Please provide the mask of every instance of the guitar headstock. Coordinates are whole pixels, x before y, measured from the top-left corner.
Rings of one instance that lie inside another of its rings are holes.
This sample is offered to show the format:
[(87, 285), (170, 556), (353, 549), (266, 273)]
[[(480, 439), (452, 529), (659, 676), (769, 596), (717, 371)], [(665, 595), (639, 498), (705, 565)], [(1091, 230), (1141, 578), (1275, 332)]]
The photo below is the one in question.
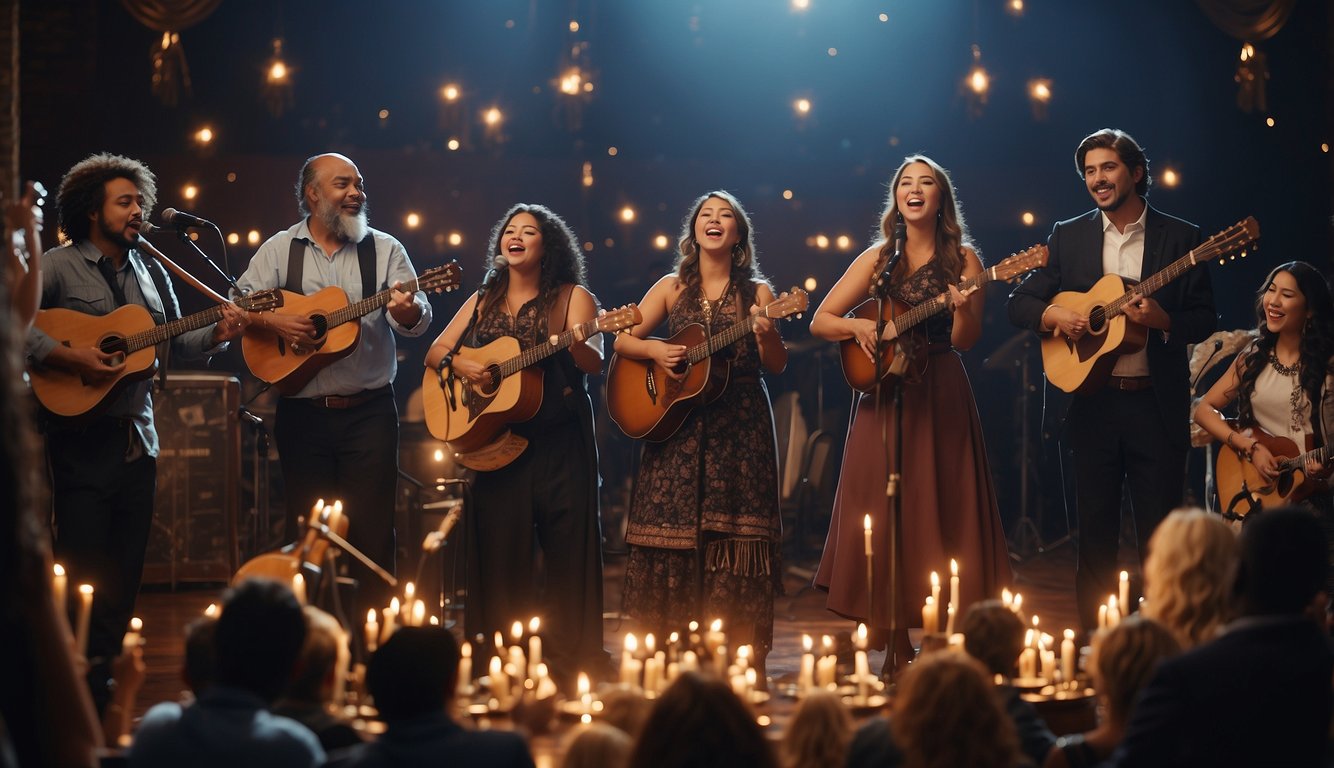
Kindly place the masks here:
[(795, 315), (799, 316), (808, 310), (809, 298), (807, 292), (800, 288), (794, 286), (765, 306), (762, 311), (766, 317), (780, 319)]
[(1231, 254), (1244, 249), (1260, 237), (1259, 222), (1251, 215), (1247, 218), (1215, 234), (1190, 252), (1196, 262), (1205, 261)]
[(1037, 244), (1021, 252), (1011, 255), (994, 266), (993, 271), (996, 280), (1009, 281), (1033, 270), (1046, 266), (1048, 262), (1049, 252), (1047, 245), (1043, 244)]
[(596, 318), (596, 327), (599, 332), (614, 332), (638, 325), (642, 322), (642, 315), (636, 303), (630, 303), (618, 309), (608, 311)]
[(427, 292), (450, 292), (458, 288), (461, 284), (462, 268), (455, 260), (443, 265), (429, 269), (420, 274), (417, 279), (418, 289)]
[(279, 289), (264, 289), (240, 298), (235, 302), (240, 309), (253, 312), (268, 311), (280, 308), (284, 305), (282, 293)]

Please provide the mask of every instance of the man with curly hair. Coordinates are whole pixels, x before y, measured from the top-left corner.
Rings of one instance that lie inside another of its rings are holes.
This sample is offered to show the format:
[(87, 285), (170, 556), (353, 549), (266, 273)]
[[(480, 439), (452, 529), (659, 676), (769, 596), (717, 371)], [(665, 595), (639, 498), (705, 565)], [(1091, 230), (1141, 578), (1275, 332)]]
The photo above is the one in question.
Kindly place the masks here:
[[(74, 420), (43, 413), (54, 509), (56, 558), (66, 566), (72, 584), (95, 585), (87, 651), (90, 687), (100, 710), (107, 703), (111, 661), (119, 652), (139, 586), (154, 504), (158, 439), (154, 424), (150, 380), (129, 383), (94, 415)], [(73, 166), (62, 179), (56, 201), (59, 223), (69, 242), (44, 254), (40, 307), (63, 308), (100, 316), (130, 303), (144, 306), (158, 325), (173, 318), (177, 305), (174, 289), (161, 266), (137, 249), (141, 230), (155, 203), (156, 183), (152, 170), (137, 160), (106, 153), (92, 155)], [(28, 332), (26, 350), (29, 365), (72, 371), (88, 381), (105, 381), (124, 370), (123, 356), (99, 348), (68, 346), (35, 327)], [(244, 316), (234, 305), (226, 304), (219, 323), (175, 336), (170, 347), (179, 360), (200, 360), (218, 351), (243, 328)]]

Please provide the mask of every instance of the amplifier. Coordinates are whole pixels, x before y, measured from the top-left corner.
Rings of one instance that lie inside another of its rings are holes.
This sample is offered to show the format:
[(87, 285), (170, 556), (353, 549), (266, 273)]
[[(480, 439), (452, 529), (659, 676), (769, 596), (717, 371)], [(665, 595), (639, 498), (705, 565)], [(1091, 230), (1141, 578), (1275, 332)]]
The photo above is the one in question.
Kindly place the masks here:
[(165, 387), (154, 390), (155, 421), (160, 443), (154, 516), (143, 573), (143, 583), (176, 585), (179, 581), (227, 583), (239, 565), (236, 529), (240, 489), (239, 380), (228, 374), (199, 372), (169, 373)]

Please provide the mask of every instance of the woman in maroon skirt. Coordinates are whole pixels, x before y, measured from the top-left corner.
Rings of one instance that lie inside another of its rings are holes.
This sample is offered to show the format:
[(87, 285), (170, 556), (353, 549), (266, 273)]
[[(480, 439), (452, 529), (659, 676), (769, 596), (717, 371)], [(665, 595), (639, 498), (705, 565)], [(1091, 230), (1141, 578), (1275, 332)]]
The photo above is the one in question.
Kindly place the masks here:
[[(896, 599), (898, 619), (893, 648), (900, 666), (912, 656), (906, 628), (921, 625), (921, 605), (930, 592), (929, 572), (935, 569), (947, 577), (950, 558), (959, 561), (961, 581), (959, 615), (972, 602), (995, 595), (1010, 579), (1007, 545), (998, 512), (979, 419), (968, 378), (957, 350), (968, 350), (980, 337), (983, 311), (981, 294), (962, 294), (955, 286), (984, 269), (968, 235), (947, 171), (926, 156), (908, 156), (894, 176), (881, 220), (882, 238), (858, 256), (818, 308), (811, 323), (812, 334), (830, 341), (854, 340), (871, 361), (878, 348), (875, 321), (844, 316), (880, 291), (881, 276), (889, 267), (888, 296), (907, 308), (946, 296), (951, 304), (897, 339), (908, 366), (902, 374), (903, 395), (901, 511)], [(867, 624), (877, 646), (884, 646), (890, 625), (889, 499), (886, 494), (888, 467), (893, 466), (894, 416), (892, 376), (877, 389), (856, 396), (829, 533), (815, 584), (828, 592), (828, 609)], [(863, 520), (868, 513), (872, 520), (873, 579), (869, 596)], [(896, 224), (902, 227), (902, 255), (892, 267)], [(945, 625), (946, 605), (939, 606), (941, 629)], [(892, 323), (882, 338), (896, 339)]]

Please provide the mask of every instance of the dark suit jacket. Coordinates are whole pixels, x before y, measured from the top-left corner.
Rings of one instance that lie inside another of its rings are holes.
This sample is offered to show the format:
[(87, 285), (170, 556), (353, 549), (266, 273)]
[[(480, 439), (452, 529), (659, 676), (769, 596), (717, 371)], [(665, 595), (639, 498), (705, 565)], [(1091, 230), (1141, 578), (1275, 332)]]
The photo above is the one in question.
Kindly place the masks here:
[(459, 768), (533, 768), (534, 763), (525, 740), (517, 733), (506, 731), (472, 731), (465, 729), (440, 712), (409, 720), (388, 723), (386, 731), (375, 741), (359, 745), (332, 755), (325, 768), (378, 768), (446, 765)]
[(1310, 620), (1303, 617), (1270, 617), (1240, 620), (1217, 639), (1163, 663), (1140, 696), (1125, 737), (1115, 759), (1120, 766), (1317, 766), (1327, 765), (1331, 708), (1331, 676), (1334, 671), (1334, 654), (1328, 637)]
[[(1216, 316), (1207, 265), (1198, 265), (1151, 295), (1171, 317), (1171, 331), (1150, 330), (1146, 349), (1150, 373), (1161, 414), (1179, 448), (1186, 449), (1189, 439), (1189, 369), (1185, 345), (1201, 342), (1216, 329)], [(1056, 224), (1049, 238), (1049, 265), (1030, 274), (1011, 294), (1007, 306), (1011, 323), (1038, 332), (1041, 316), (1055, 294), (1064, 291), (1087, 291), (1105, 274), (1102, 265), (1103, 226), (1101, 212), (1097, 210)], [(1197, 226), (1170, 216), (1149, 206), (1145, 223), (1144, 255), (1141, 278), (1146, 280), (1197, 246), (1202, 240)]]

